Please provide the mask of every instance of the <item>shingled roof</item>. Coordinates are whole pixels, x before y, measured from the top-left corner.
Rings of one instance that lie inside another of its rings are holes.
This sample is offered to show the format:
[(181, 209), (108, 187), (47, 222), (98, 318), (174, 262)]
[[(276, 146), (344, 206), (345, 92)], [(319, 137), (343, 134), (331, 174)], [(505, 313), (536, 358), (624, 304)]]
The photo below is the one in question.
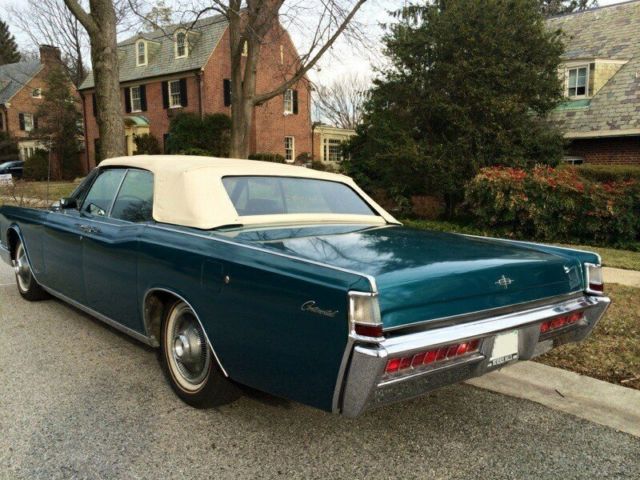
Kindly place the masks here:
[(43, 64), (37, 61), (32, 62), (22, 62), (0, 65), (0, 104), (5, 104), (43, 68)]
[(571, 101), (566, 103), (552, 113), (551, 117), (561, 123), (568, 138), (586, 138), (635, 134), (640, 134), (640, 1), (636, 0), (628, 2), (547, 19), (547, 26), (552, 29), (561, 29), (566, 35), (564, 61), (583, 59), (624, 60), (626, 62), (591, 99)]
[[(173, 25), (165, 28), (139, 34), (118, 43), (120, 61), (119, 68), (120, 82), (124, 82), (144, 79), (200, 69), (204, 66), (226, 30), (228, 23), (224, 16), (220, 15), (200, 19), (193, 24), (189, 23)], [(188, 29), (191, 48), (189, 55), (184, 58), (175, 59), (174, 38), (174, 33), (181, 29)], [(147, 66), (136, 66), (136, 58), (135, 43), (140, 39), (146, 39), (153, 47), (149, 48)], [(93, 88), (95, 82), (91, 72), (80, 86), (79, 90)]]

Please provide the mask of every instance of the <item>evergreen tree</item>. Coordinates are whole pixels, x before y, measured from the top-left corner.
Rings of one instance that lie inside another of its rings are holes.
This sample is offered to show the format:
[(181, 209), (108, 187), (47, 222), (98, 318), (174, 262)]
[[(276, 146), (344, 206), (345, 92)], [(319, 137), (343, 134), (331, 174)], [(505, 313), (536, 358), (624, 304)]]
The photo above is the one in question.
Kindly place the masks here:
[(0, 65), (15, 63), (20, 61), (20, 56), (14, 36), (10, 32), (8, 26), (4, 21), (0, 20)]
[(499, 164), (524, 167), (538, 163), (557, 163), (561, 157), (564, 143), (561, 132), (543, 119), (561, 100), (561, 86), (557, 71), (563, 49), (560, 33), (547, 31), (537, 0), (438, 0), (408, 7), (398, 12), (399, 22), (393, 25), (384, 40), (390, 65), (374, 83), (362, 123), (348, 148), (351, 158), (345, 165), (349, 173), (369, 189), (385, 189), (393, 197), (407, 198), (415, 194), (441, 195), (447, 202), (450, 211), (462, 198), (465, 183), (483, 166)]
[(73, 178), (79, 174), (79, 161), (80, 143), (79, 138), (81, 134), (81, 115), (79, 110), (77, 97), (72, 93), (68, 76), (63, 71), (61, 67), (51, 69), (46, 78), (47, 86), (42, 92), (43, 100), (36, 114), (38, 121), (38, 128), (32, 131), (32, 136), (39, 139), (51, 153), (51, 179)]

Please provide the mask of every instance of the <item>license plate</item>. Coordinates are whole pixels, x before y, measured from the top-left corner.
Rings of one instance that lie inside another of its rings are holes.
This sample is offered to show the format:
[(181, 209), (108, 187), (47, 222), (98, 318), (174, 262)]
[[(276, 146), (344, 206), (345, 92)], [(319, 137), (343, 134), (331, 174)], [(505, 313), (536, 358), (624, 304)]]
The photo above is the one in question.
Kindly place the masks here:
[(490, 367), (503, 364), (518, 358), (518, 330), (513, 331), (497, 335), (494, 340), (493, 348), (488, 366)]

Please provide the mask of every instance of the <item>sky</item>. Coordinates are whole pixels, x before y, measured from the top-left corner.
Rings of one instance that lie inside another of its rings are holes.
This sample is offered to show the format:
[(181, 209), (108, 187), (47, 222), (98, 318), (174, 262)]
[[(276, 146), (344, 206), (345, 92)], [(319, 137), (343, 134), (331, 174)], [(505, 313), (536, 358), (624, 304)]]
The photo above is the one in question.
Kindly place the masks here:
[[(356, 19), (360, 24), (367, 37), (368, 43), (366, 48), (361, 45), (354, 45), (342, 38), (337, 41), (329, 53), (323, 57), (317, 66), (309, 75), (312, 80), (320, 84), (330, 84), (333, 80), (346, 75), (356, 75), (368, 78), (375, 76), (375, 69), (383, 64), (384, 60), (381, 51), (381, 45), (380, 41), (383, 34), (382, 24), (387, 23), (392, 20), (388, 12), (399, 9), (404, 4), (406, 0), (368, 0), (358, 13)], [(30, 44), (29, 38), (12, 23), (11, 17), (6, 14), (5, 8), (11, 5), (20, 5), (21, 0), (0, 0), (0, 17), (8, 23), (21, 49), (28, 50), (35, 50), (34, 46)], [(308, 33), (304, 28), (292, 28), (290, 32), (297, 47), (302, 52), (307, 41)], [(621, 2), (623, 0), (599, 0), (599, 5), (603, 6)], [(167, 4), (171, 5), (175, 0), (167, 0)], [(127, 32), (128, 37), (136, 32)], [(317, 3), (321, 0), (308, 0)]]

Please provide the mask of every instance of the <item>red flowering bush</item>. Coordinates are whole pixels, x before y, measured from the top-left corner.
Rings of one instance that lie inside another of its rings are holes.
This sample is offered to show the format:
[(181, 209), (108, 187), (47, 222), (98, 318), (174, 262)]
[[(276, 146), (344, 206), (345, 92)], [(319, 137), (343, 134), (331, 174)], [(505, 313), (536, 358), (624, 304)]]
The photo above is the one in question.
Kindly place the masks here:
[(489, 226), (517, 237), (549, 241), (577, 241), (616, 245), (640, 240), (640, 183), (635, 180), (601, 183), (589, 181), (578, 175), (575, 168), (563, 168), (557, 169), (547, 166), (537, 166), (529, 171), (514, 168), (496, 167), (484, 168), (467, 184), (465, 192), (465, 205), (481, 226)]

